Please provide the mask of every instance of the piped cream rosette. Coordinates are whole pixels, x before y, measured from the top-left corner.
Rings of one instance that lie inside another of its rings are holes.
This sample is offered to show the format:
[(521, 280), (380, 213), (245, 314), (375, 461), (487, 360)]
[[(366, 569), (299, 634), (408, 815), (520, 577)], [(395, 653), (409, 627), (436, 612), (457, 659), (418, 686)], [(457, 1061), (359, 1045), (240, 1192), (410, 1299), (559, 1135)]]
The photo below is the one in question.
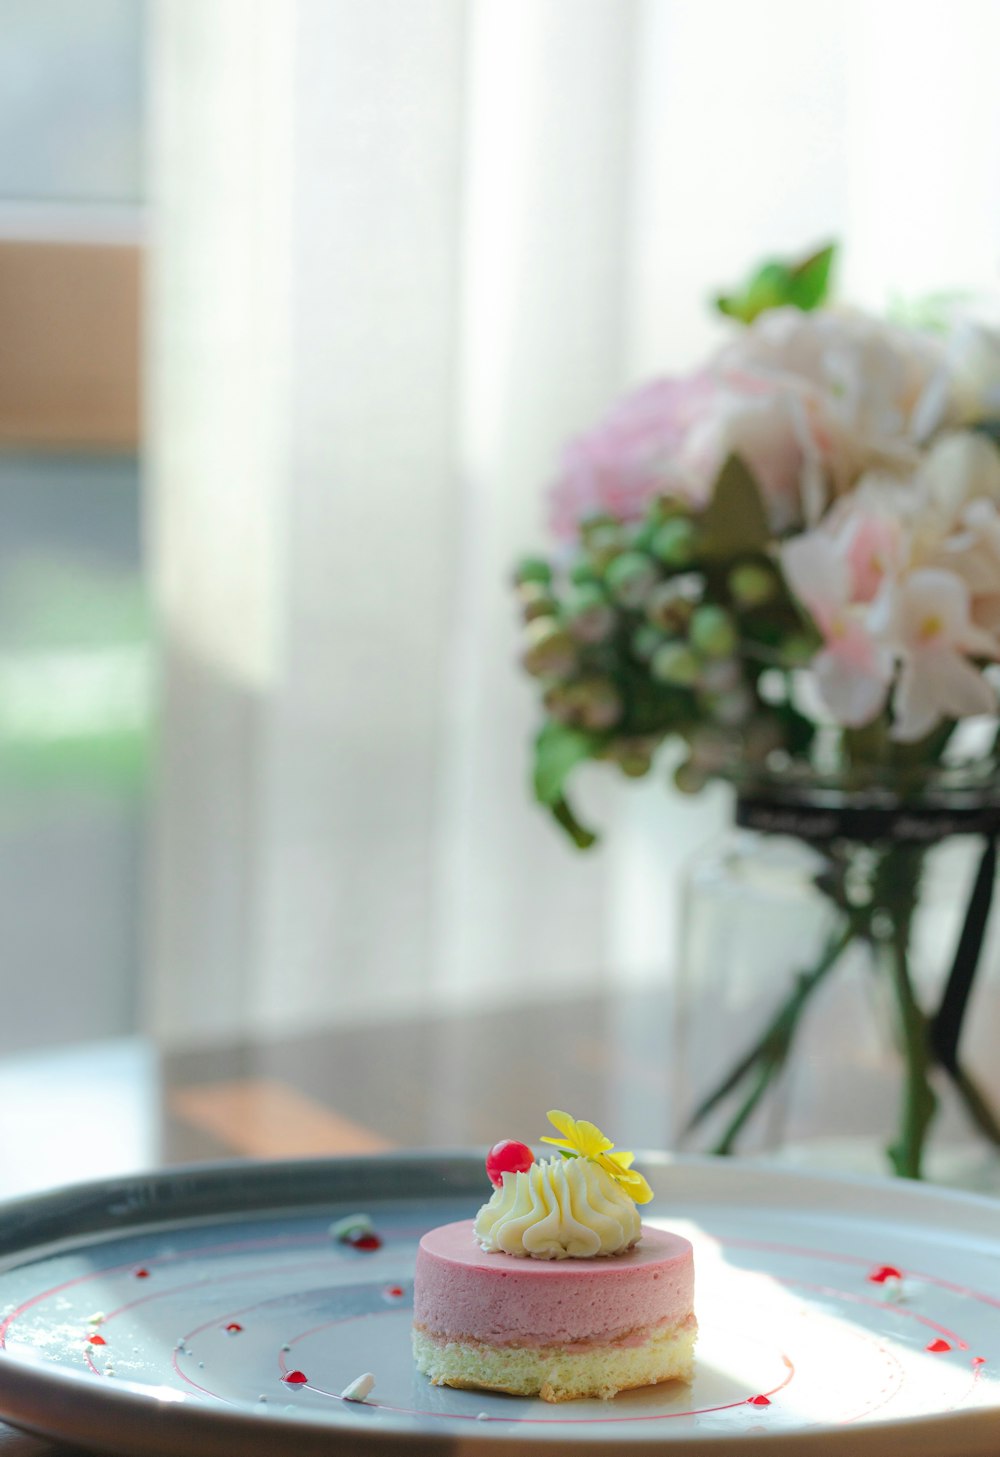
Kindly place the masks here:
[(632, 1167), (633, 1154), (615, 1150), (613, 1143), (593, 1124), (553, 1109), (547, 1116), (562, 1137), (543, 1137), (542, 1141), (559, 1148), (560, 1158), (535, 1162), (528, 1146), (506, 1140), (492, 1150), (486, 1167), (498, 1189), (488, 1203), (481, 1208), (474, 1225), (475, 1237), (484, 1250), (546, 1259), (585, 1258), (623, 1254), (641, 1239), (641, 1222), (635, 1206), (654, 1197), (646, 1179)]
[(474, 1226), (475, 1237), (484, 1250), (548, 1259), (585, 1258), (623, 1254), (641, 1238), (641, 1221), (634, 1202), (610, 1174), (591, 1160), (578, 1158), (536, 1161), (526, 1172), (504, 1173), (502, 1185), (479, 1211)]

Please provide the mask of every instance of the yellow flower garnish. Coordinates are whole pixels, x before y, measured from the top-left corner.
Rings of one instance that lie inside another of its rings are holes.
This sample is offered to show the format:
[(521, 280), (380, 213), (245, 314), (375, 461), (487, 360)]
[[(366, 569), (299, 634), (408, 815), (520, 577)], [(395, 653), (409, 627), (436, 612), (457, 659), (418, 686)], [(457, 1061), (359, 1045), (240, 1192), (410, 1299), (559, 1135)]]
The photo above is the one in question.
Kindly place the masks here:
[(547, 1113), (548, 1119), (564, 1138), (541, 1137), (541, 1141), (559, 1148), (564, 1157), (582, 1157), (592, 1160), (605, 1170), (637, 1204), (649, 1202), (653, 1197), (653, 1192), (643, 1176), (631, 1168), (635, 1154), (626, 1151), (612, 1152), (614, 1145), (594, 1124), (584, 1120), (575, 1120), (563, 1111), (552, 1110)]

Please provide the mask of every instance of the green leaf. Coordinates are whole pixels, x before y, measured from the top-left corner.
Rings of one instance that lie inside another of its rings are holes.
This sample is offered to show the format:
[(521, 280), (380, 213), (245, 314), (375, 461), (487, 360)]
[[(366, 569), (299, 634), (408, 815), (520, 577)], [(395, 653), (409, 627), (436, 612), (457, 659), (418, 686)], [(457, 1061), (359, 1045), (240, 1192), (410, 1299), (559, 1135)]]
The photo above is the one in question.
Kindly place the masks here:
[(810, 311), (820, 306), (825, 300), (829, 292), (832, 269), (836, 254), (836, 245), (830, 243), (791, 269), (788, 302), (804, 311)]
[(605, 736), (589, 733), (549, 720), (543, 726), (535, 739), (534, 770), (534, 790), (537, 801), (548, 807), (556, 820), (579, 848), (586, 849), (595, 843), (597, 837), (577, 820), (565, 798), (565, 786), (570, 773), (582, 762), (595, 756), (605, 742)]
[(585, 827), (579, 822), (568, 804), (564, 799), (560, 799), (551, 806), (552, 815), (570, 837), (578, 848), (584, 850), (589, 848), (596, 843), (598, 838), (596, 834)]
[(754, 475), (738, 455), (731, 455), (726, 461), (716, 481), (712, 498), (701, 519), (702, 534), (701, 545), (705, 555), (721, 558), (741, 556), (766, 548), (771, 534), (766, 508)]
[(836, 253), (836, 245), (829, 244), (801, 260), (768, 260), (758, 268), (741, 290), (717, 297), (715, 303), (718, 311), (748, 325), (767, 310), (790, 305), (807, 312), (825, 302), (829, 289), (831, 272)]
[(599, 736), (549, 720), (544, 724), (535, 741), (534, 778), (534, 789), (537, 801), (551, 807), (563, 797), (565, 783), (571, 771), (581, 762), (592, 757), (604, 741)]
[(748, 325), (760, 314), (772, 308), (779, 307), (786, 302), (792, 279), (789, 269), (778, 262), (768, 262), (763, 265), (750, 280), (741, 293), (729, 296), (722, 295), (715, 301), (719, 311)]

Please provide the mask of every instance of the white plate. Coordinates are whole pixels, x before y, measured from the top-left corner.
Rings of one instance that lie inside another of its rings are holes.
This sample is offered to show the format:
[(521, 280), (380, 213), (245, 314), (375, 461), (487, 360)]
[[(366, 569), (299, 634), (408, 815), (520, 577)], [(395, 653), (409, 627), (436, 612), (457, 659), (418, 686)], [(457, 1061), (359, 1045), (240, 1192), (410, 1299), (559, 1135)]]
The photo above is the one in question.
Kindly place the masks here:
[[(906, 1453), (906, 1457), (995, 1457), (1000, 1450), (1000, 1203), (899, 1182), (827, 1178), (729, 1161), (642, 1159), (657, 1198), (642, 1211), (649, 1222), (685, 1232), (695, 1243), (700, 1334), (695, 1381), (624, 1393), (612, 1402), (546, 1403), (432, 1387), (413, 1370), (409, 1346), (412, 1271), (418, 1237), (432, 1225), (471, 1215), (489, 1190), (479, 1156), (406, 1155), (359, 1160), (202, 1166), (57, 1192), (0, 1209), (0, 1416), (29, 1430), (131, 1457), (161, 1453), (199, 1457), (376, 1452), (498, 1454), (534, 1446), (551, 1457), (593, 1446), (727, 1455), (745, 1438), (754, 1454)], [(359, 1251), (329, 1238), (329, 1221), (355, 1209), (372, 1215), (383, 1244)], [(340, 1399), (344, 1387), (368, 1370), (376, 1385), (363, 1406)], [(890, 1266), (902, 1271), (903, 1281), (873, 1279)], [(294, 1386), (284, 1378), (294, 1370), (307, 1378)]]

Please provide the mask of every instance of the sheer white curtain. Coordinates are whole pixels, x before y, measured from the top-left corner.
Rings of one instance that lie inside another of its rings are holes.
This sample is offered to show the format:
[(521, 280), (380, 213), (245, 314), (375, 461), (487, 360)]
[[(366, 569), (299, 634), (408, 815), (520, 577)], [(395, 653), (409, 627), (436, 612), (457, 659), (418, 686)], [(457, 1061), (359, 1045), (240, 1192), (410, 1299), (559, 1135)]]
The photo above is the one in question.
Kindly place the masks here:
[(317, 1023), (421, 1004), (559, 991), (664, 972), (670, 957), (680, 860), (724, 819), (723, 795), (683, 803), (658, 784), (617, 790), (595, 773), (584, 785), (585, 808), (609, 830), (600, 853), (578, 857), (528, 802), (526, 748), (535, 708), (515, 669), (516, 629), (505, 581), (512, 559), (543, 539), (542, 489), (561, 441), (635, 377), (688, 365), (713, 337), (704, 299), (765, 251), (789, 251), (835, 235), (849, 239), (845, 283), (876, 303), (888, 287), (981, 286), (993, 272), (997, 240), (996, 101), (985, 57), (996, 52), (998, 9), (990, 3), (839, 6), (772, 0), (247, 0), (158, 0), (153, 50), (155, 242), (150, 293), (150, 544), (165, 645), (163, 738), (150, 893), (149, 1024), (165, 1038)]

